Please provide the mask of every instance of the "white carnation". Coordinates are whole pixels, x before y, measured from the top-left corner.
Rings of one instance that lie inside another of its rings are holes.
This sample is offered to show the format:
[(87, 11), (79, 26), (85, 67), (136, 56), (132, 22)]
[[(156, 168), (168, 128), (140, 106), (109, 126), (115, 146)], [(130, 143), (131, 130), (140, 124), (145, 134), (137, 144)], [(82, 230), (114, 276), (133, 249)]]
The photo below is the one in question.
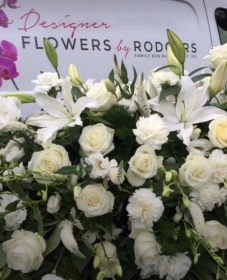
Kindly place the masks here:
[(172, 72), (162, 71), (164, 70), (156, 71), (156, 73), (155, 70), (150, 73), (150, 80), (155, 87), (159, 87), (161, 85), (168, 85), (172, 86), (177, 84), (180, 81), (179, 76), (178, 76)]
[(24, 150), (21, 146), (21, 145), (19, 144), (24, 142), (24, 139), (22, 138), (15, 138), (14, 140), (10, 140), (4, 149), (1, 149), (1, 153), (5, 158), (6, 161), (11, 163), (17, 161), (23, 156), (25, 155)]
[(44, 275), (41, 279), (42, 280), (65, 280), (63, 278), (52, 274), (48, 274)]
[(210, 155), (208, 161), (209, 159), (209, 163), (212, 169), (212, 175), (211, 180), (215, 183), (224, 183), (227, 179), (227, 154), (224, 154), (222, 150), (216, 149)]
[(142, 188), (140, 189), (135, 191), (135, 193), (129, 199), (129, 203), (126, 208), (128, 212), (128, 214), (131, 220), (133, 220), (134, 224), (135, 227), (140, 229), (141, 228), (147, 228), (147, 226), (153, 226), (153, 223), (158, 221), (162, 215), (164, 210), (164, 206), (161, 199), (154, 194), (151, 189)]
[(117, 166), (117, 161), (115, 160), (114, 159), (109, 161), (109, 158), (107, 157), (104, 158), (102, 154), (99, 152), (97, 153), (95, 153), (88, 156), (90, 157), (85, 158), (85, 162), (88, 164), (92, 165), (92, 171), (90, 172), (90, 176), (91, 178), (95, 178), (102, 177), (102, 178), (106, 177), (109, 173), (111, 168)]
[[(27, 215), (27, 211), (24, 207), (13, 212), (11, 212), (4, 216), (4, 218), (6, 222), (6, 230), (10, 230), (9, 231), (18, 229), (21, 223), (25, 220)], [(21, 207), (22, 205), (22, 201), (16, 196), (9, 192), (5, 192), (0, 195), (0, 213), (6, 212), (5, 211), (6, 207), (11, 203), (17, 200), (19, 200), (17, 207)]]
[(187, 253), (180, 253), (175, 256), (162, 256), (160, 257), (160, 261), (158, 264), (160, 272), (160, 276), (162, 279), (165, 273), (166, 275), (166, 280), (179, 280), (184, 278), (190, 268), (192, 263), (190, 259), (186, 254)]
[(199, 204), (203, 211), (212, 211), (214, 208), (216, 203), (219, 207), (220, 206), (224, 203), (227, 197), (227, 189), (225, 188), (219, 188), (219, 184), (206, 183), (190, 193), (190, 197), (191, 196), (193, 201), (197, 202)]
[(133, 129), (133, 133), (134, 133), (136, 137), (136, 141), (140, 144), (146, 144), (150, 145), (155, 149), (160, 150), (162, 145), (163, 144), (167, 142), (168, 138), (169, 131), (167, 129), (161, 117), (157, 114), (154, 114), (148, 117), (149, 118), (140, 117), (136, 124), (137, 129)]
[(49, 72), (45, 72), (38, 75), (37, 74), (36, 80), (32, 80), (32, 82), (36, 84), (34, 91), (36, 93), (46, 93), (53, 87), (57, 87), (62, 85), (63, 80), (61, 79), (59, 79), (58, 75), (55, 71), (55, 73)]
[(21, 116), (21, 112), (19, 108), (20, 103), (19, 99), (15, 98), (7, 97), (0, 96), (0, 109), (1, 107), (0, 114), (0, 127), (4, 126), (5, 125), (9, 122), (18, 120)]

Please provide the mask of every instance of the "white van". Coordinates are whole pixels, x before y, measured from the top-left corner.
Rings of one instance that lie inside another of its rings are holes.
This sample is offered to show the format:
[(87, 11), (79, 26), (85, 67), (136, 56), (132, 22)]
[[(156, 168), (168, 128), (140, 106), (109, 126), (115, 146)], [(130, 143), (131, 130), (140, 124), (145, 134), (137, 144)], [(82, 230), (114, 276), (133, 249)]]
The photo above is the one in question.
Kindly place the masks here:
[[(17, 8), (13, 9), (6, 5), (0, 9), (9, 19), (4, 21), (4, 17), (0, 17), (0, 25), (1, 33), (0, 50), (4, 39), (17, 47), (18, 57), (15, 63), (19, 75), (14, 80), (20, 90), (32, 91), (35, 86), (31, 83), (41, 71), (54, 71), (46, 57), (43, 47), (43, 37), (48, 38), (56, 48), (59, 56), (59, 70), (62, 76), (66, 76), (69, 63), (73, 62), (77, 67), (83, 80), (94, 77), (97, 81), (107, 77), (114, 64), (113, 57), (115, 53), (119, 60), (123, 59), (128, 69), (134, 66), (139, 74), (143, 71), (146, 75), (155, 67), (167, 64), (166, 56), (167, 36), (166, 32), (167, 28), (175, 32), (184, 42), (187, 53), (186, 69), (191, 70), (208, 64), (203, 57), (207, 55), (212, 46), (227, 43), (227, 0), (221, 0), (101, 0), (50, 0), (40, 1), (34, 0), (24, 1), (18, 0)], [(0, 92), (11, 91), (15, 89), (11, 80), (3, 80)]]

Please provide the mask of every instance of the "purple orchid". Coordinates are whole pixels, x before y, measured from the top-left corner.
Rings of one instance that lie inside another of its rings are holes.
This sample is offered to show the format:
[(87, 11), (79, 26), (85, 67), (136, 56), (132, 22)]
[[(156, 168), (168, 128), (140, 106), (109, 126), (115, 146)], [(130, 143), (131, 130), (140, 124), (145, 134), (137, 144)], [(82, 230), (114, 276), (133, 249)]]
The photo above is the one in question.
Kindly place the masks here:
[(8, 80), (16, 78), (19, 74), (17, 71), (15, 63), (10, 59), (6, 57), (0, 57), (0, 88), (2, 84), (2, 79), (4, 80)]
[(6, 0), (8, 7), (13, 8), (11, 9), (15, 9), (19, 7), (16, 5), (18, 1), (16, 0)]
[(0, 56), (9, 58), (10, 59), (13, 61), (16, 61), (17, 59), (17, 50), (15, 46), (15, 45), (8, 41), (4, 40), (2, 40), (0, 44)]
[(8, 26), (9, 20), (7, 16), (4, 11), (0, 9), (0, 26), (4, 28), (7, 28)]

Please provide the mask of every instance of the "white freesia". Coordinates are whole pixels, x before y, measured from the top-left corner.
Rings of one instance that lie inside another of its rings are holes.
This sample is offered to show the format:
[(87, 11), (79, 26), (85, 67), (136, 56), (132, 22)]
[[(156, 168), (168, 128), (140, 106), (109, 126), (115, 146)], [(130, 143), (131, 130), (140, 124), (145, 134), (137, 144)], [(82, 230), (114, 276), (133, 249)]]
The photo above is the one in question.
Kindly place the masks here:
[(154, 222), (158, 221), (162, 215), (164, 210), (164, 206), (162, 201), (160, 197), (157, 197), (155, 193), (150, 189), (143, 188), (139, 188), (141, 189), (136, 190), (133, 195), (129, 198), (129, 203), (126, 208), (129, 217), (134, 223), (134, 227), (139, 229), (143, 228), (152, 227)]
[(222, 61), (225, 59), (227, 59), (227, 43), (225, 44), (214, 47), (210, 50), (209, 55), (205, 56), (205, 58), (208, 58), (211, 64), (216, 68), (220, 63)]
[(86, 94), (87, 97), (97, 100), (97, 101), (99, 105), (93, 110), (100, 111), (106, 111), (110, 109), (115, 103), (116, 105), (117, 100), (116, 95), (109, 91), (108, 90), (105, 84), (105, 80), (103, 80), (99, 83), (94, 83), (92, 87), (90, 88)]
[(36, 93), (46, 93), (53, 87), (57, 88), (58, 87), (62, 85), (63, 79), (58, 77), (58, 74), (55, 72), (43, 72), (45, 73), (38, 74), (36, 78), (36, 80), (32, 80), (32, 82), (36, 85), (34, 91)]
[(104, 274), (105, 278), (109, 278), (113, 279), (114, 275), (117, 273), (116, 266), (120, 265), (119, 264), (119, 260), (117, 254), (116, 246), (111, 243), (108, 241), (102, 241), (104, 242), (95, 244), (95, 257), (99, 259), (100, 261), (99, 265), (98, 266), (100, 271), (104, 272)]
[(190, 194), (192, 198), (192, 200), (199, 204), (202, 210), (205, 211), (211, 211), (214, 209), (215, 205), (221, 206), (226, 200), (227, 196), (227, 188), (220, 188), (218, 184), (216, 184), (208, 182), (201, 186), (197, 189), (192, 191)]
[(135, 239), (134, 243), (135, 261), (136, 265), (141, 269), (141, 275), (143, 279), (149, 278), (153, 273), (153, 266), (157, 265), (158, 261), (158, 257), (161, 252), (161, 247), (157, 242), (154, 234), (150, 232), (146, 231), (139, 233)]
[(53, 214), (57, 213), (60, 208), (61, 204), (61, 199), (62, 201), (60, 194), (56, 192), (56, 193), (48, 198), (47, 205), (47, 212)]
[(36, 152), (34, 152), (31, 159), (28, 163), (28, 170), (29, 170), (34, 173), (35, 180), (41, 183), (50, 184), (54, 183), (52, 181), (60, 177), (55, 174), (56, 171), (62, 167), (71, 165), (71, 163), (69, 159), (68, 153), (63, 146), (53, 144), (47, 149), (46, 149)]
[[(27, 216), (27, 212), (26, 208), (22, 208), (15, 211), (9, 213), (4, 216), (4, 219), (6, 223), (6, 230), (10, 231), (18, 229), (23, 221), (25, 221)], [(23, 201), (22, 201), (15, 195), (9, 192), (5, 192), (0, 194), (0, 213), (4, 213), (6, 211), (6, 207), (11, 203), (17, 201), (18, 201), (17, 208), (18, 208), (22, 207)]]
[(212, 246), (213, 249), (216, 250), (220, 249), (225, 250), (227, 249), (227, 227), (215, 220), (212, 220), (205, 222), (205, 237), (209, 242)]
[(46, 143), (56, 132), (65, 127), (73, 127), (76, 125), (82, 126), (82, 122), (80, 116), (80, 115), (85, 108), (94, 108), (98, 106), (97, 101), (91, 98), (86, 97), (82, 97), (75, 101), (73, 99), (72, 92), (71, 94), (72, 85), (69, 77), (66, 77), (62, 84), (62, 92), (63, 100), (58, 100), (43, 93), (38, 93), (36, 99), (36, 103), (45, 111), (43, 115), (37, 116), (32, 116), (27, 119), (27, 124), (35, 126), (42, 128), (42, 134), (38, 135), (42, 137), (42, 143)]
[(147, 180), (145, 179), (151, 178), (156, 175), (158, 170), (159, 166), (161, 166), (162, 158), (157, 156), (156, 155), (154, 150), (151, 146), (147, 145), (141, 145), (136, 151), (136, 152), (129, 162), (129, 166), (126, 177), (131, 185), (137, 187), (143, 185), (143, 183)]
[(21, 116), (21, 112), (19, 108), (20, 104), (20, 103), (19, 99), (15, 98), (6, 97), (0, 96), (0, 109), (1, 107), (0, 114), (0, 128), (1, 128), (9, 122), (18, 120)]
[(178, 131), (178, 137), (183, 140), (183, 142), (187, 147), (190, 142), (190, 138), (193, 132), (193, 124), (202, 123), (216, 118), (222, 116), (227, 116), (227, 114), (224, 110), (211, 106), (204, 106), (207, 101), (209, 97), (208, 92), (209, 83), (209, 79), (204, 79), (202, 83), (194, 84), (189, 76), (181, 76), (181, 90), (177, 97), (177, 101), (176, 104), (166, 100), (162, 100), (159, 104), (155, 102), (150, 102), (152, 109), (160, 113), (164, 116), (163, 121), (165, 122), (166, 126), (169, 131)]
[(208, 156), (209, 154), (209, 150), (214, 147), (213, 146), (211, 142), (209, 140), (205, 139), (195, 139), (197, 140), (192, 140), (188, 146), (186, 148), (189, 153), (200, 153), (204, 155), (204, 156)]
[(107, 176), (112, 168), (117, 166), (117, 161), (113, 159), (109, 161), (109, 158), (107, 157), (104, 158), (102, 154), (99, 152), (97, 153), (95, 153), (88, 156), (90, 157), (85, 158), (85, 162), (88, 164), (92, 165), (92, 169), (90, 173), (90, 177), (92, 178), (96, 178), (101, 177), (103, 178)]
[(84, 127), (78, 141), (83, 151), (88, 155), (99, 152), (104, 155), (105, 155), (114, 149), (113, 139), (114, 135), (114, 131), (113, 129), (108, 127), (101, 123), (97, 123), (99, 124), (91, 125)]
[(172, 72), (168, 71), (161, 70), (157, 71), (156, 72), (156, 69), (149, 74), (149, 78), (152, 83), (155, 87), (159, 87), (161, 85), (167, 86), (168, 85), (172, 86), (175, 85), (180, 82), (180, 80), (179, 76), (178, 76)]
[(225, 183), (227, 180), (227, 154), (224, 154), (222, 150), (216, 149), (214, 150), (213, 150), (208, 159), (209, 161), (209, 163), (212, 169), (212, 174), (213, 172), (211, 179), (213, 182), (218, 184), (221, 183)]
[(162, 145), (163, 144), (167, 142), (168, 138), (169, 131), (167, 129), (161, 117), (157, 114), (153, 114), (147, 118), (141, 117), (139, 119), (136, 123), (136, 129), (133, 129), (133, 132), (136, 137), (136, 141), (140, 144), (147, 144), (152, 146), (154, 150), (160, 150)]
[(42, 280), (65, 280), (63, 278), (52, 274), (48, 274), (44, 275), (41, 279)]
[(18, 270), (24, 273), (28, 273), (34, 270), (38, 270), (40, 267), (44, 259), (43, 254), (46, 248), (46, 244), (42, 236), (38, 235), (38, 233), (34, 233), (30, 231), (21, 230), (17, 230), (12, 234), (11, 238), (3, 243), (2, 244), (3, 251), (7, 254), (7, 261), (8, 267), (14, 270)]
[(209, 129), (208, 136), (213, 146), (220, 148), (226, 148), (227, 146), (227, 116), (222, 116), (212, 121), (209, 125)]
[(189, 186), (193, 188), (197, 188), (206, 183), (209, 181), (212, 174), (212, 170), (210, 165), (208, 159), (203, 156), (203, 154), (196, 153), (192, 153), (187, 156), (185, 163), (179, 168), (179, 177), (180, 181), (183, 186)]
[(6, 147), (0, 150), (0, 153), (4, 156), (6, 161), (11, 163), (15, 163), (16, 162), (25, 154), (24, 150), (21, 146), (21, 145), (24, 141), (24, 139), (22, 138), (15, 138), (14, 140), (10, 140), (6, 146)]
[(106, 191), (102, 184), (90, 184), (83, 188), (78, 198), (76, 198), (76, 203), (79, 210), (83, 211), (85, 216), (88, 217), (94, 217), (103, 215), (108, 213), (112, 211), (113, 209), (114, 202), (114, 198), (113, 194), (109, 191)]

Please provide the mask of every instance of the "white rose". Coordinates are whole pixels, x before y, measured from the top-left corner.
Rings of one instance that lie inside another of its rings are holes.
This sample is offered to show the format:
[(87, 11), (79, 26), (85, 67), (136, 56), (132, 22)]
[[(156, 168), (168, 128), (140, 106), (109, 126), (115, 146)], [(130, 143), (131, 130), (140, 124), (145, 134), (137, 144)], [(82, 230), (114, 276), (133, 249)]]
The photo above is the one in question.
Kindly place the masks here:
[(65, 280), (63, 278), (52, 274), (48, 274), (44, 275), (41, 279), (42, 280)]
[(110, 212), (113, 210), (114, 201), (114, 197), (112, 193), (110, 191), (106, 191), (102, 184), (90, 184), (83, 188), (78, 198), (76, 198), (76, 203), (79, 210), (83, 211), (86, 217), (91, 217), (100, 216)]
[(25, 155), (24, 150), (21, 146), (21, 145), (19, 144), (24, 142), (24, 139), (22, 138), (17, 138), (14, 140), (10, 140), (4, 149), (1, 149), (1, 153), (5, 158), (6, 161), (11, 163), (16, 161), (16, 162), (23, 156)]
[[(61, 145), (52, 144), (49, 148), (41, 151), (35, 152), (33, 154), (31, 159), (28, 164), (28, 169), (32, 172), (34, 169), (36, 172), (34, 175), (35, 179), (40, 183), (51, 184), (52, 182), (55, 178), (59, 178), (59, 176), (55, 176), (55, 172), (62, 167), (71, 165), (68, 154), (64, 147), (60, 146)], [(38, 174), (37, 171), (41, 173), (42, 174)]]
[(135, 261), (136, 265), (143, 271), (140, 273), (145, 274), (149, 277), (152, 270), (152, 266), (156, 264), (158, 261), (158, 257), (161, 252), (161, 247), (157, 242), (155, 237), (153, 233), (146, 231), (144, 232), (140, 232), (135, 239), (134, 243)]
[(127, 208), (128, 215), (134, 222), (134, 227), (139, 228), (137, 229), (146, 228), (149, 226), (153, 227), (153, 222), (155, 222), (159, 220), (164, 210), (164, 206), (160, 197), (156, 197), (156, 195), (151, 189), (141, 188), (137, 190), (136, 190), (134, 194), (129, 198), (129, 205), (128, 203), (126, 210)]
[(219, 65), (222, 60), (223, 62), (223, 59), (227, 59), (227, 44), (223, 44), (223, 45), (218, 46), (211, 49), (209, 53), (211, 53), (204, 58), (208, 58), (210, 62), (215, 68)]
[(108, 241), (103, 241), (101, 245), (101, 243), (95, 244), (95, 256), (97, 259), (98, 257), (100, 261), (99, 266), (98, 265), (100, 271), (106, 271), (105, 276), (105, 278), (112, 278), (113, 280), (113, 276), (117, 273), (116, 266), (120, 265), (119, 264), (119, 260), (117, 256), (116, 246), (111, 243)]
[(225, 116), (221, 117), (220, 117), (212, 121), (209, 125), (209, 129), (208, 136), (211, 142), (215, 147), (222, 148), (226, 148), (227, 146), (227, 117)]
[(87, 126), (83, 128), (81, 135), (78, 141), (81, 147), (86, 154), (89, 155), (93, 153), (99, 152), (103, 154), (104, 155), (108, 153), (114, 149), (113, 138), (114, 134), (114, 130), (108, 127), (101, 123), (99, 123), (99, 124)]
[(7, 262), (8, 266), (14, 270), (18, 270), (24, 273), (28, 273), (34, 270), (38, 270), (42, 263), (44, 259), (42, 253), (46, 250), (46, 245), (44, 239), (38, 233), (34, 233), (30, 231), (20, 230), (22, 231), (16, 230), (12, 235), (11, 239), (6, 241), (2, 244), (3, 250), (7, 255)]
[(148, 117), (149, 118), (140, 117), (136, 124), (137, 129), (133, 129), (133, 132), (136, 137), (136, 141), (140, 144), (147, 144), (152, 146), (154, 150), (160, 150), (162, 145), (163, 144), (167, 142), (168, 138), (169, 131), (167, 129), (161, 117), (157, 114), (154, 114)]
[[(6, 223), (6, 230), (10, 231), (18, 229), (23, 221), (26, 219), (27, 215), (27, 211), (24, 207), (13, 212), (11, 212), (4, 216), (4, 219)], [(22, 206), (22, 201), (15, 195), (9, 192), (5, 192), (0, 194), (0, 213), (3, 213), (8, 205), (9, 204), (15, 201), (19, 200), (18, 204), (17, 205), (18, 208)]]
[(36, 80), (32, 80), (32, 82), (36, 84), (34, 91), (36, 93), (46, 93), (53, 87), (57, 87), (62, 85), (63, 80), (61, 79), (59, 79), (58, 75), (55, 71), (55, 73), (49, 72), (45, 72), (38, 75), (37, 74)]
[(192, 153), (187, 156), (185, 163), (180, 167), (179, 172), (179, 177), (180, 181), (183, 186), (189, 186), (193, 188), (197, 188), (209, 181), (212, 173), (212, 170), (210, 165), (208, 159), (203, 156), (202, 154), (196, 153)]
[(52, 214), (57, 213), (60, 208), (61, 204), (61, 200), (62, 200), (60, 195), (58, 194), (60, 193), (55, 193), (55, 195), (53, 195), (48, 198), (47, 207), (47, 212)]
[(21, 116), (21, 112), (19, 108), (20, 102), (18, 99), (14, 98), (0, 96), (0, 109), (1, 107), (0, 114), (0, 128), (6, 124), (11, 121), (14, 121), (20, 118)]
[(97, 100), (99, 104), (99, 107), (92, 110), (101, 111), (106, 111), (110, 109), (115, 103), (116, 105), (117, 100), (116, 95), (109, 91), (108, 90), (105, 84), (105, 80), (103, 80), (99, 83), (94, 83), (92, 87), (90, 88), (86, 94), (89, 97), (93, 98)]
[(205, 222), (204, 228), (205, 238), (211, 243), (214, 250), (218, 250), (219, 249), (223, 250), (227, 249), (227, 227), (226, 227), (215, 220), (213, 220)]
[(147, 145), (141, 145), (137, 150), (133, 157), (131, 158), (129, 162), (129, 166), (126, 177), (131, 185), (137, 187), (143, 185), (143, 184), (146, 180), (147, 179), (152, 177), (156, 175), (158, 170), (158, 168), (161, 164), (162, 157), (157, 157), (154, 150), (151, 146)]

